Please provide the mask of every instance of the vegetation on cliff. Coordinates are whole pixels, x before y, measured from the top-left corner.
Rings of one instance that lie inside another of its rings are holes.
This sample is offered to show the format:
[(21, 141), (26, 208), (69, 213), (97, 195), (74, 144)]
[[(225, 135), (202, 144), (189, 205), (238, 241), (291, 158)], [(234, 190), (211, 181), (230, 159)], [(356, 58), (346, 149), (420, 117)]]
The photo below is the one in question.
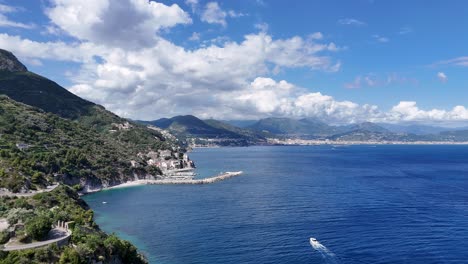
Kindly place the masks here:
[[(12, 251), (8, 252), (0, 251), (0, 263), (70, 263), (77, 264), (98, 261), (105, 263), (146, 263), (145, 258), (138, 253), (136, 248), (129, 242), (120, 239), (113, 234), (108, 235), (101, 231), (93, 220), (93, 211), (89, 209), (85, 202), (80, 199), (76, 191), (69, 187), (63, 185), (50, 192), (37, 194), (31, 197), (0, 197), (0, 217), (7, 219), (10, 226), (20, 226), (24, 222), (24, 228), (16, 227), (16, 237), (23, 241), (43, 240), (50, 229), (52, 223), (59, 221), (69, 222), (73, 221), (72, 233), (69, 244), (60, 249), (55, 243), (43, 248)], [(0, 243), (5, 243), (9, 237), (9, 233), (4, 231), (0, 235), (3, 239)]]
[[(130, 129), (117, 130), (112, 133), (101, 133), (82, 124), (58, 116), (14, 101), (4, 96), (0, 96), (0, 186), (16, 192), (26, 189), (40, 189), (56, 181), (62, 181), (70, 183), (89, 182), (96, 184), (110, 183), (133, 179), (134, 174), (144, 175), (159, 173), (153, 167), (147, 166), (144, 159), (139, 157), (137, 153), (171, 147), (157, 132), (138, 126), (134, 126)], [(139, 167), (132, 166), (131, 160), (138, 161)]]

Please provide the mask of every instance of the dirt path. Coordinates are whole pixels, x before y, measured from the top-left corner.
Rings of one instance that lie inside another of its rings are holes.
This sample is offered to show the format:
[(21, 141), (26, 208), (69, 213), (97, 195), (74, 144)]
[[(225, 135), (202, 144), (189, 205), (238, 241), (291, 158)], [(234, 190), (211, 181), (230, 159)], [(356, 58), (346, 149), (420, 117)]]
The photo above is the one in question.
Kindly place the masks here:
[(8, 190), (2, 189), (0, 191), (0, 197), (4, 196), (17, 197), (29, 197), (39, 193), (49, 192), (54, 190), (55, 188), (59, 186), (59, 184), (56, 184), (54, 185), (49, 186), (45, 189), (40, 190), (36, 191), (31, 191), (27, 193), (14, 193)]

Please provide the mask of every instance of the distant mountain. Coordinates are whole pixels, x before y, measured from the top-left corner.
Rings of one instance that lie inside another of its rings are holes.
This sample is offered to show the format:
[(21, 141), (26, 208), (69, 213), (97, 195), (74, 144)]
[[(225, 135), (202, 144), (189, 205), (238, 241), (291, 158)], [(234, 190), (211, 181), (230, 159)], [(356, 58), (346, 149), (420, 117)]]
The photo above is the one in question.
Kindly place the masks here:
[(222, 122), (229, 124), (233, 126), (242, 128), (246, 128), (258, 122), (258, 120), (222, 120)]
[(264, 141), (267, 134), (261, 133), (258, 132), (250, 129), (239, 127), (229, 124), (225, 122), (212, 119), (207, 119), (209, 120), (204, 120), (204, 122), (211, 126), (219, 129), (223, 129), (253, 140), (256, 141)]
[(449, 141), (464, 141), (468, 142), (468, 130), (458, 130), (456, 131), (447, 131), (441, 132), (437, 135), (440, 140)]
[(236, 133), (220, 127), (215, 127), (208, 124), (202, 120), (192, 115), (186, 115), (182, 116), (177, 116), (170, 118), (164, 118), (152, 121), (143, 121), (144, 123), (156, 126), (163, 129), (170, 130), (173, 134), (182, 135), (190, 135), (202, 137), (234, 137), (238, 136)]
[(191, 115), (187, 115), (183, 116), (177, 116), (170, 118), (164, 118), (152, 121), (138, 121), (138, 122), (155, 126), (169, 131), (177, 137), (181, 139), (189, 138), (218, 139), (218, 143), (222, 145), (249, 145), (258, 143), (265, 140), (263, 136), (259, 133), (233, 126), (224, 122), (211, 119), (209, 120), (203, 120)]
[(422, 135), (437, 134), (441, 132), (447, 131), (468, 130), (468, 127), (462, 127), (452, 128), (439, 126), (421, 125), (413, 124), (409, 125), (395, 124), (379, 123), (378, 125), (387, 129), (392, 132), (399, 133), (410, 133), (418, 135)]
[[(218, 145), (242, 145), (265, 144), (266, 138), (272, 138), (285, 139), (289, 138), (300, 139), (336, 140), (341, 141), (398, 141), (403, 142), (426, 141), (444, 141), (451, 142), (468, 141), (468, 130), (443, 131), (444, 128), (427, 126), (418, 126), (406, 127), (408, 130), (395, 129), (397, 125), (380, 124), (369, 122), (348, 125), (334, 126), (313, 118), (304, 118), (300, 119), (286, 118), (278, 118), (272, 117), (259, 120), (252, 124), (252, 121), (247, 121), (250, 125), (246, 127), (239, 127), (229, 123), (212, 119), (206, 120), (201, 120), (193, 116), (178, 116), (171, 118), (165, 118), (154, 121), (145, 122), (168, 130), (177, 135), (185, 137), (218, 138), (230, 139), (232, 140)], [(420, 130), (419, 133), (412, 133), (413, 129), (422, 129), (427, 128), (430, 132), (424, 133)], [(432, 131), (438, 131), (434, 134)], [(235, 123), (243, 123), (237, 121)]]
[(268, 132), (273, 134), (282, 135), (286, 135), (302, 137), (324, 137), (329, 136), (337, 132), (337, 128), (315, 119), (309, 118), (300, 119), (300, 120), (289, 118), (273, 118), (268, 118), (262, 119), (247, 128), (249, 128), (258, 131)]

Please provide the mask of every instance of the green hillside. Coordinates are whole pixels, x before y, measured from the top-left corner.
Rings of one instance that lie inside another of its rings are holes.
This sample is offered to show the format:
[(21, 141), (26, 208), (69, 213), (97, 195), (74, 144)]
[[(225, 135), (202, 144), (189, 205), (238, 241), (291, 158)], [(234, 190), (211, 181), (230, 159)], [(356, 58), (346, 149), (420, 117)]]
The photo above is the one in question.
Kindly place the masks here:
[(79, 121), (81, 124), (89, 126), (96, 129), (101, 132), (106, 132), (112, 128), (112, 124), (126, 122), (127, 120), (121, 118), (100, 106), (79, 97), (70, 92), (53, 81), (34, 73), (28, 71), (26, 67), (10, 52), (0, 49), (0, 94), (6, 95), (12, 99), (19, 102), (42, 109), (46, 112), (52, 113), (68, 119)]
[[(66, 119), (57, 116), (12, 100), (5, 96), (0, 96), (0, 186), (16, 191), (41, 188), (56, 180), (62, 181), (70, 184), (87, 183), (91, 185), (111, 184), (133, 178), (133, 174), (158, 174), (154, 167), (145, 166), (145, 161), (138, 157), (137, 153), (171, 147), (158, 133), (139, 126), (104, 134), (91, 129), (85, 125)], [(131, 160), (137, 161), (142, 165), (137, 168), (131, 166)]]
[[(69, 245), (59, 248), (54, 244), (40, 248), (5, 252), (0, 250), (0, 264), (26, 263), (30, 264), (49, 263), (77, 264), (84, 263), (129, 263), (139, 264), (147, 263), (146, 259), (139, 254), (135, 246), (128, 242), (120, 239), (115, 234), (109, 235), (101, 231), (93, 219), (93, 212), (71, 187), (60, 186), (51, 192), (38, 194), (34, 196), (17, 198), (13, 197), (0, 197), (0, 217), (6, 219), (11, 227), (15, 227), (15, 238), (25, 243), (45, 240), (52, 225), (58, 221), (73, 222), (70, 226), (71, 236)], [(0, 244), (6, 243), (12, 234), (7, 231), (0, 231)]]

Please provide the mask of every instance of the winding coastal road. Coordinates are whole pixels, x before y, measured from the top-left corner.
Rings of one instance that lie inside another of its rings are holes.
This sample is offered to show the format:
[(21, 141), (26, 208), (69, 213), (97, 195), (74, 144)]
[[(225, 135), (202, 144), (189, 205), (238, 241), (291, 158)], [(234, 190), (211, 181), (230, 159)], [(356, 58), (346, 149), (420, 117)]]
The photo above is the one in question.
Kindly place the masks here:
[(31, 191), (27, 193), (14, 193), (8, 190), (4, 189), (0, 189), (0, 197), (6, 196), (13, 197), (29, 197), (39, 193), (49, 192), (54, 190), (55, 188), (59, 186), (59, 184), (55, 184), (55, 185), (48, 186), (44, 189), (36, 191)]
[(66, 240), (71, 236), (71, 232), (64, 230), (60, 228), (56, 228), (51, 230), (49, 234), (50, 238), (49, 240), (25, 244), (9, 243), (5, 244), (3, 249), (1, 250), (6, 251), (22, 250), (37, 248), (46, 246), (55, 243), (59, 243)]

